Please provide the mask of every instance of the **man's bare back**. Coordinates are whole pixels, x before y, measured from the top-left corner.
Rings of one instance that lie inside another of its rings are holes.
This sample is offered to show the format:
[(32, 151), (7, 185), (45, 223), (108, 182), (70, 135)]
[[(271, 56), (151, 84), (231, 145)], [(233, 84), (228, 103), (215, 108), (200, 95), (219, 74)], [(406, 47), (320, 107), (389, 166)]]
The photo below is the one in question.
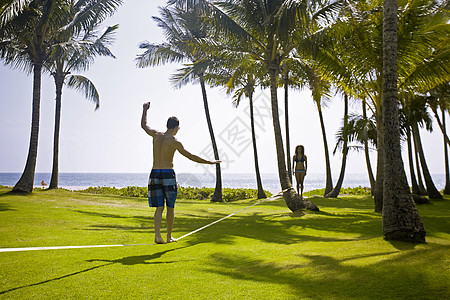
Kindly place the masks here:
[(173, 160), (174, 154), (177, 148), (176, 145), (177, 141), (173, 135), (157, 132), (153, 137), (153, 169), (173, 169)]

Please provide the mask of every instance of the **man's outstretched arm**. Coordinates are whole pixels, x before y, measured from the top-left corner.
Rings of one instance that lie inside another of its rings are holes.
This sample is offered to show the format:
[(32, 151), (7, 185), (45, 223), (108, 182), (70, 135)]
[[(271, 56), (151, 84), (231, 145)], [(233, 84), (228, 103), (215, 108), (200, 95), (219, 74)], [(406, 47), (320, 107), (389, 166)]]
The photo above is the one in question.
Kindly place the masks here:
[(153, 137), (157, 132), (157, 131), (150, 128), (147, 124), (147, 113), (150, 107), (150, 102), (148, 102), (143, 104), (143, 111), (141, 121), (141, 126), (149, 135)]
[(216, 160), (212, 161), (206, 160), (187, 151), (184, 147), (180, 142), (177, 142), (177, 146), (176, 148), (181, 154), (189, 159), (198, 163), (207, 164), (218, 164), (222, 162), (220, 160)]

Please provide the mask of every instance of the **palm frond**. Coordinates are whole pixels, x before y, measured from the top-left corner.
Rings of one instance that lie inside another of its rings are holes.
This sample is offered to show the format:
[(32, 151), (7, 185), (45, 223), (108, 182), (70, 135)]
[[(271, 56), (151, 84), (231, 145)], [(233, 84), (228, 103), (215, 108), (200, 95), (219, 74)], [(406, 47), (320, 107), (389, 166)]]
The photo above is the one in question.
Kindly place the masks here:
[(2, 0), (3, 3), (0, 4), (0, 28), (1, 28), (6, 24), (21, 14), (25, 9), (33, 0)]
[(186, 56), (182, 53), (176, 51), (171, 45), (167, 43), (163, 43), (158, 45), (147, 42), (143, 42), (138, 47), (145, 50), (143, 53), (137, 56), (136, 61), (137, 67), (142, 68), (153, 66), (163, 65), (167, 63), (180, 63), (187, 60)]
[(99, 99), (99, 95), (97, 90), (94, 84), (87, 78), (83, 76), (79, 75), (70, 75), (67, 79), (67, 83), (66, 83), (68, 87), (76, 90), (84, 94), (85, 98), (91, 101), (95, 104), (95, 110), (99, 109), (100, 100)]
[(78, 0), (74, 6), (76, 13), (73, 17), (72, 21), (65, 26), (61, 28), (61, 31), (74, 30), (76, 34), (83, 30), (87, 30), (100, 23), (105, 19), (113, 14), (117, 9), (123, 2), (123, 0)]

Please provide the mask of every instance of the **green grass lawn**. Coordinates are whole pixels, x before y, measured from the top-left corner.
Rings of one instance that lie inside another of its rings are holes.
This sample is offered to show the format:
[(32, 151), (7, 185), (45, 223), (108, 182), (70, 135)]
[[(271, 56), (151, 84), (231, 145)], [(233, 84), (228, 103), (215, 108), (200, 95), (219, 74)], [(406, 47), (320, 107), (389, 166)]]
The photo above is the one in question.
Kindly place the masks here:
[[(282, 200), (263, 202), (225, 220), (172, 244), (158, 245), (0, 253), (0, 299), (282, 299), (449, 299), (450, 269), (450, 198), (419, 207), (427, 232), (427, 243), (416, 245), (398, 242), (392, 243), (383, 240), (381, 230), (381, 216), (373, 211), (373, 201), (370, 197), (356, 196), (343, 196), (336, 199), (310, 198), (322, 211), (317, 213), (308, 212), (292, 214)], [(30, 196), (11, 195), (8, 188), (0, 188), (0, 248), (81, 245), (130, 244), (153, 244), (153, 209), (148, 207), (146, 199), (84, 194), (65, 191), (37, 191)], [(180, 199), (177, 203), (174, 236), (178, 237), (252, 204), (257, 200), (238, 201), (231, 203), (216, 203)]]

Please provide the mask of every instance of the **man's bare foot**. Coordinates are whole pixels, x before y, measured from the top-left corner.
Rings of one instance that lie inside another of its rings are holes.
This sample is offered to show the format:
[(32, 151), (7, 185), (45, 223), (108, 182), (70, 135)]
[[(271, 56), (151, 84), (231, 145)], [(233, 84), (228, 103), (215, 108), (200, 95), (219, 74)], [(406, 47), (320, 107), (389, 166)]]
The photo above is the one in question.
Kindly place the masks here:
[(167, 243), (177, 242), (177, 239), (176, 239), (172, 237), (168, 238), (167, 239)]
[(166, 243), (161, 237), (157, 238), (159, 237), (155, 237), (155, 243), (158, 244), (166, 244)]

